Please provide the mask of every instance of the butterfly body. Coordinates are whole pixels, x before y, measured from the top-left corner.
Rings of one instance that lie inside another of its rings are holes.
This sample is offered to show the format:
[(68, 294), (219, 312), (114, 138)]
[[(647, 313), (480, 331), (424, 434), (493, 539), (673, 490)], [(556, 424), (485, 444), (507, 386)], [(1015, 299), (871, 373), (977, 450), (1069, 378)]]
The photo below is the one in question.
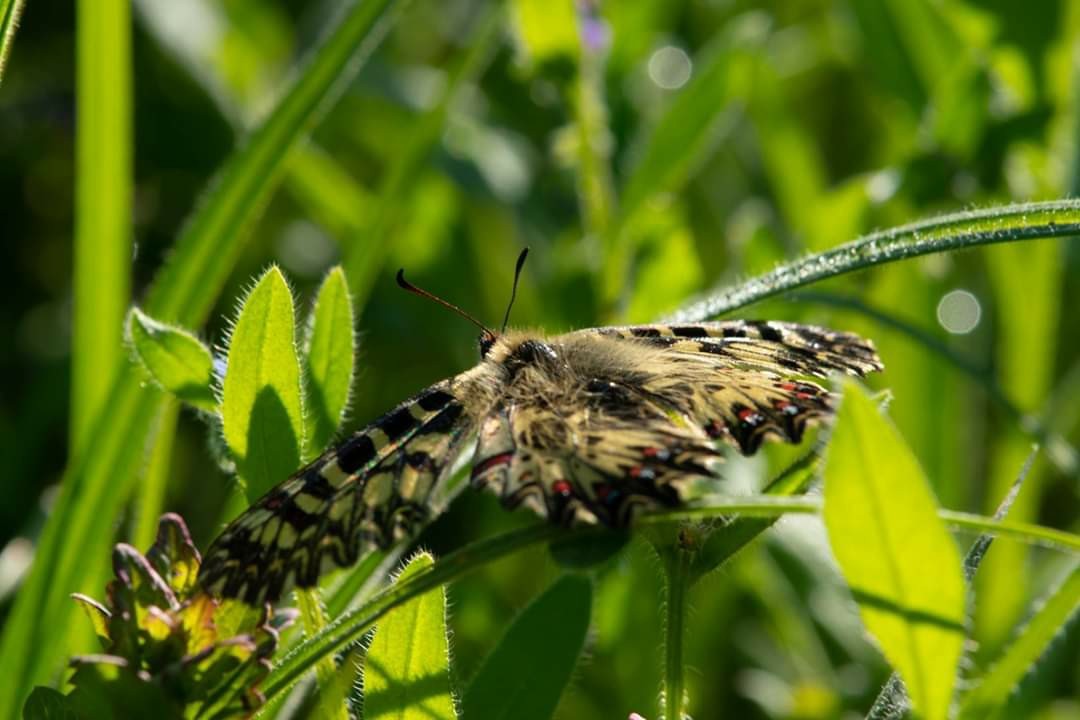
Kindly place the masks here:
[(860, 375), (882, 368), (871, 343), (854, 335), (787, 323), (728, 322), (595, 328), (550, 337), (530, 330), (482, 336), (480, 364), (430, 387), (373, 422), (269, 492), (223, 532), (208, 551), (199, 576), (206, 590), (254, 603), (277, 599), (289, 586), (313, 586), (326, 569), (354, 564), (363, 552), (409, 538), (436, 511), (431, 502), (460, 455), (474, 445), (470, 484), (496, 493), (507, 507), (526, 506), (560, 525), (599, 524), (624, 528), (641, 509), (677, 506), (718, 475), (722, 442), (750, 455), (767, 436), (797, 442), (807, 424), (831, 413), (829, 393), (813, 380), (834, 371)]

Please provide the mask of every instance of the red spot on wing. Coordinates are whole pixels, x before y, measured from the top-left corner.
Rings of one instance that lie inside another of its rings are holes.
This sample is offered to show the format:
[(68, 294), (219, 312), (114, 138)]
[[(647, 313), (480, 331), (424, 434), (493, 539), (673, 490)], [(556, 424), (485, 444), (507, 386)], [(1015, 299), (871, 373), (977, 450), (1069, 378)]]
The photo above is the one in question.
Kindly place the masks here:
[(559, 495), (569, 495), (572, 491), (571, 485), (566, 480), (558, 480), (553, 483), (552, 490)]

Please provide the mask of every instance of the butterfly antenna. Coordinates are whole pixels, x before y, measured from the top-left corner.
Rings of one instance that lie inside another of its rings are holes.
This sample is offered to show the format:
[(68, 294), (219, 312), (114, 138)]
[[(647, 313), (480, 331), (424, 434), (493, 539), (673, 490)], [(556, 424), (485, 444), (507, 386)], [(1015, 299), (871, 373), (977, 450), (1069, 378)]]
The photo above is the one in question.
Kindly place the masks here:
[(468, 313), (459, 307), (435, 295), (412, 284), (404, 278), (404, 269), (399, 269), (396, 276), (397, 283), (403, 289), (412, 293), (433, 301), (443, 306), (468, 320), (481, 329), (485, 335), (494, 338), (496, 334)]
[(511, 296), (504, 317), (500, 331), (500, 335), (505, 332), (513, 305), (516, 297), (516, 292), (520, 275), (529, 251), (529, 247), (525, 247), (519, 255), (516, 264)]

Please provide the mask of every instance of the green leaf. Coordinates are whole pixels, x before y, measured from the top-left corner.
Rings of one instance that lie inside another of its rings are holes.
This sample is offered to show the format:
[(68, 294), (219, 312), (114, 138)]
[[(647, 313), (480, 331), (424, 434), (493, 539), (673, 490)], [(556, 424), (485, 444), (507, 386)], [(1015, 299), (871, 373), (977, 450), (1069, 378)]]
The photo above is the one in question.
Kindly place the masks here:
[(883, 417), (870, 396), (855, 383), (847, 380), (825, 466), (824, 519), (834, 554), (858, 604), (864, 624), (905, 683), (916, 711), (930, 720), (947, 718), (964, 638), (965, 591), (958, 548), (938, 516), (936, 502), (919, 465), (894, 427)]
[(32, 691), (24, 704), (22, 716), (24, 720), (75, 720), (79, 717), (68, 698), (53, 688), (38, 686)]
[(210, 349), (189, 332), (181, 328), (156, 321), (134, 306), (129, 313), (127, 325), (129, 337), (137, 359), (161, 388), (183, 401), (208, 412), (216, 411), (217, 403), (212, 392), (213, 362)]
[[(445, 589), (439, 587), (397, 608), (377, 624), (373, 641), (365, 659), (364, 686), (364, 719), (369, 720), (383, 719), (392, 720), (452, 720), (456, 718), (449, 676), (449, 651), (446, 623), (446, 604)], [(429, 553), (420, 553), (411, 560), (395, 581), (400, 583), (435, 564)]]
[(227, 367), (223, 383), (221, 412), (225, 442), (237, 463), (238, 474), (246, 483), (246, 495), (252, 502), (295, 471), (301, 461), (300, 449), (303, 444), (303, 409), (300, 382), (300, 366), (296, 348), (293, 297), (283, 275), (277, 267), (271, 267), (260, 279), (244, 301), (229, 341)]
[(339, 265), (328, 273), (319, 290), (309, 321), (306, 353), (310, 408), (308, 447), (309, 455), (316, 453), (328, 444), (340, 426), (347, 406), (354, 369), (354, 315), (346, 279), (343, 271)]
[(554, 584), (517, 618), (473, 679), (463, 698), (462, 709), (464, 718), (484, 718), (488, 720), (546, 720), (551, 717), (568, 682), (583, 648), (590, 618), (592, 590), (589, 580), (581, 576), (567, 575)]
[(1063, 583), (1038, 605), (1042, 608), (1033, 616), (1015, 640), (992, 667), (963, 699), (959, 716), (963, 719), (999, 717), (1006, 701), (1020, 683), (1033, 669), (1054, 640), (1063, 635), (1070, 622), (1074, 621), (1080, 607), (1080, 566), (1075, 564)]

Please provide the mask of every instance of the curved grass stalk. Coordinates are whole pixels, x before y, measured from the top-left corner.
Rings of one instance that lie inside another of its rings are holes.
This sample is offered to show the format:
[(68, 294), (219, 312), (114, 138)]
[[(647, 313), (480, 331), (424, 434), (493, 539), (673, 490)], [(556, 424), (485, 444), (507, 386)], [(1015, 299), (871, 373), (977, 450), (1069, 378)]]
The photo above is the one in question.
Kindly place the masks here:
[[(487, 564), (532, 546), (561, 538), (604, 533), (604, 528), (565, 529), (549, 524), (541, 523), (472, 544), (453, 553), (401, 583), (384, 589), (362, 606), (339, 617), (318, 633), (294, 648), (273, 669), (261, 687), (269, 703), (300, 679), (323, 658), (357, 640), (390, 610), (440, 585), (451, 582)], [(816, 514), (822, 512), (821, 498), (758, 495), (741, 497), (711, 497), (696, 506), (656, 512), (638, 520), (644, 524), (727, 516), (773, 517), (789, 513)], [(1030, 543), (1056, 547), (1080, 556), (1080, 536), (1028, 523), (1016, 523), (960, 512), (940, 510), (938, 515), (954, 528), (1008, 536)]]
[(1036, 239), (1080, 235), (1080, 200), (1056, 201), (1018, 204), (954, 213), (871, 234), (823, 252), (778, 267), (770, 272), (727, 289), (708, 294), (667, 317), (668, 322), (698, 322), (721, 315), (773, 296), (829, 278), (879, 265), (925, 255), (977, 246)]

